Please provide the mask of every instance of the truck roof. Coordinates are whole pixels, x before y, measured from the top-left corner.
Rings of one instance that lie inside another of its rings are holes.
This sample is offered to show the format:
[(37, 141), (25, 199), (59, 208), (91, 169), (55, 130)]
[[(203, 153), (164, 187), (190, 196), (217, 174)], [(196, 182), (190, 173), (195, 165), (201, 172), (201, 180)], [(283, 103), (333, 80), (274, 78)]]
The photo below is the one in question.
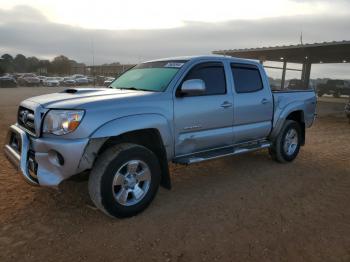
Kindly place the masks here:
[(143, 63), (149, 62), (166, 61), (183, 60), (188, 61), (192, 61), (204, 59), (214, 59), (212, 58), (223, 60), (223, 61), (228, 60), (234, 62), (245, 62), (243, 63), (249, 62), (253, 64), (259, 64), (259, 62), (255, 60), (248, 59), (244, 59), (230, 56), (222, 55), (199, 55), (195, 56), (185, 56), (171, 57), (156, 59), (148, 61), (146, 61)]

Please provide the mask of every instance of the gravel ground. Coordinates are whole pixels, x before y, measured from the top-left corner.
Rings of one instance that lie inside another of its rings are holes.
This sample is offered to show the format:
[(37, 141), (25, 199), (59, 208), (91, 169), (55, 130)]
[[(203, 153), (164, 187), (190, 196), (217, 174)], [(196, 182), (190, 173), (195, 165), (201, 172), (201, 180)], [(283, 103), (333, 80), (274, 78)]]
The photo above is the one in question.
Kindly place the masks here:
[[(87, 190), (87, 182), (66, 181), (57, 190), (30, 186), (25, 183), (14, 168), (9, 164), (4, 155), (0, 152), (0, 261), (208, 261), (350, 261), (350, 126), (342, 112), (345, 101), (326, 98), (327, 102), (318, 102), (319, 119), (307, 133), (307, 142), (295, 162), (283, 165), (272, 161), (266, 151), (225, 158), (188, 167), (172, 166), (173, 189), (169, 191), (161, 188), (155, 200), (147, 210), (136, 217), (120, 220), (112, 220), (91, 206)], [(17, 105), (25, 97), (56, 91), (60, 88), (19, 88), (15, 89), (0, 89), (0, 144), (3, 144), (8, 126), (15, 121)]]

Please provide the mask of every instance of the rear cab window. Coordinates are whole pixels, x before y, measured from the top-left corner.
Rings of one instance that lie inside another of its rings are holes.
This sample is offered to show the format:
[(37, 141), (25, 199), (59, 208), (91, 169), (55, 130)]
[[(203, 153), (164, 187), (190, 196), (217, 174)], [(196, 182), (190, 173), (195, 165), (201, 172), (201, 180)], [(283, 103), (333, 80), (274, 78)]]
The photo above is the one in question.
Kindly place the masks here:
[(234, 82), (234, 87), (237, 93), (247, 93), (256, 92), (263, 89), (263, 85), (262, 78), (260, 72), (260, 71), (255, 65), (232, 63), (231, 66), (231, 70)]

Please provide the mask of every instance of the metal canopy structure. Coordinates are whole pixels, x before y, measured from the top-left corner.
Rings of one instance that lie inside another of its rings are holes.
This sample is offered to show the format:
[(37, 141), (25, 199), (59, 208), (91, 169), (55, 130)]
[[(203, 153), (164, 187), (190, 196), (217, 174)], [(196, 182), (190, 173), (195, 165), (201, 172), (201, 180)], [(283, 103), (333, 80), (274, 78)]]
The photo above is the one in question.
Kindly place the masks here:
[(284, 89), (285, 75), (287, 68), (287, 63), (298, 63), (303, 65), (301, 72), (302, 72), (302, 81), (304, 84), (305, 88), (309, 86), (311, 67), (312, 64), (329, 63), (350, 63), (350, 41), (332, 41), (334, 42), (329, 42), (283, 46), (267, 47), (256, 48), (238, 49), (213, 51), (214, 54), (228, 55), (231, 56), (258, 60), (262, 63), (266, 61), (283, 62), (283, 67), (280, 68), (276, 67), (272, 67), (275, 68), (282, 69), (282, 79), (281, 88)]

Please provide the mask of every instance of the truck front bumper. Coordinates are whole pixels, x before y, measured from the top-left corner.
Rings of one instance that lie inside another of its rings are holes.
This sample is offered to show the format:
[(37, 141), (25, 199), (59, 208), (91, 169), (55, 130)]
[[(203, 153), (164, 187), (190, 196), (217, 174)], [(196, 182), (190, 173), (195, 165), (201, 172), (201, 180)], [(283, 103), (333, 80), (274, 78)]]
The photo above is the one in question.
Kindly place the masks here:
[(6, 155), (10, 161), (15, 167), (19, 168), (23, 176), (27, 182), (33, 185), (52, 186), (56, 186), (64, 180), (85, 170), (84, 168), (80, 163), (89, 139), (76, 139), (72, 140), (68, 139), (50, 138), (35, 138), (30, 136), (24, 131), (16, 125), (12, 125), (9, 130), (4, 150)]

